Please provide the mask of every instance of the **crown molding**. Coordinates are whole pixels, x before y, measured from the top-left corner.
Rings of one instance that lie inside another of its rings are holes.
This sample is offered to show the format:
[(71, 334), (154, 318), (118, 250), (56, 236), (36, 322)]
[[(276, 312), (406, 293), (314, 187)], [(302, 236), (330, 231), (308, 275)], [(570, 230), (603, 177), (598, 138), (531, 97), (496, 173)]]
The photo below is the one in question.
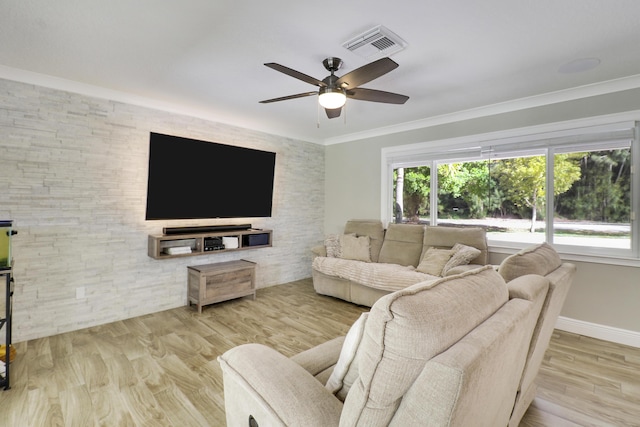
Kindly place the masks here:
[(623, 78), (537, 95), (485, 106), (427, 118), (391, 126), (372, 129), (367, 131), (349, 134), (338, 137), (325, 139), (325, 145), (331, 145), (387, 135), (456, 122), (526, 109), (601, 95), (632, 89), (640, 88), (640, 74)]

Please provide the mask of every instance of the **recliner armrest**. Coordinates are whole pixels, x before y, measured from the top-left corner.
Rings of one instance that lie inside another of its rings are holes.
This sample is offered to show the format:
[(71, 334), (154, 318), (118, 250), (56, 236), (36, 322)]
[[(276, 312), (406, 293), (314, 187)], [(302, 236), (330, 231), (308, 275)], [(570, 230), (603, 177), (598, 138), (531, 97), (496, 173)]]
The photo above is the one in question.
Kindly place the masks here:
[[(537, 298), (540, 298), (542, 304), (549, 288), (549, 280), (545, 277), (533, 274), (524, 275), (514, 279), (507, 283), (509, 294), (509, 299), (519, 298), (531, 301)], [(532, 282), (534, 284), (539, 281), (541, 285), (532, 286)], [(537, 295), (541, 290), (544, 294), (544, 296)]]
[(246, 344), (234, 348), (217, 357), (223, 372), (226, 416), (229, 427), (248, 426), (249, 417), (253, 416), (260, 426), (306, 426), (313, 427), (338, 426), (343, 404), (306, 370), (291, 359), (266, 346), (259, 344)]
[(340, 336), (324, 343), (292, 356), (291, 359), (301, 366), (314, 376), (315, 376), (336, 364), (339, 358), (345, 338), (345, 336)]
[(312, 252), (314, 257), (317, 256), (325, 257), (327, 256), (326, 247), (323, 245), (319, 245), (312, 248), (311, 251)]

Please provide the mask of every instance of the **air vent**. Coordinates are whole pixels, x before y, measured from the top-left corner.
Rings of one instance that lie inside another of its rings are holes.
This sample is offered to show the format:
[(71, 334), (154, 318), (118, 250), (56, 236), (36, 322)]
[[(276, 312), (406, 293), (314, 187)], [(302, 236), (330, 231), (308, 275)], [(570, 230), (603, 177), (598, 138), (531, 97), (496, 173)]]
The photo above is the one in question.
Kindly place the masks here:
[(398, 36), (383, 26), (380, 25), (365, 32), (342, 44), (342, 46), (356, 54), (369, 60), (373, 60), (388, 56), (404, 49), (408, 44)]

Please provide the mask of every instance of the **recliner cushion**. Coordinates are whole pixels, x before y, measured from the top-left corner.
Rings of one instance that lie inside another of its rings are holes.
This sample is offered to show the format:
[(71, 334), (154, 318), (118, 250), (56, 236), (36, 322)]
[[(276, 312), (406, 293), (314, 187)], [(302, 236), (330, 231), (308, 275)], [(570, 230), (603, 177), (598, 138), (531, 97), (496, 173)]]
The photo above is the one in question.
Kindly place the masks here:
[(505, 281), (490, 265), (456, 276), (447, 277), (433, 282), (419, 283), (383, 297), (374, 304), (367, 320), (362, 341), (356, 355), (358, 376), (347, 396), (341, 419), (341, 425), (387, 426), (393, 416), (405, 393), (419, 375), (427, 361), (444, 351), (489, 317), (508, 301), (508, 290)]
[(413, 224), (389, 224), (385, 236), (381, 249), (378, 262), (385, 263), (417, 267), (421, 259), (424, 234), (424, 226)]
[(486, 232), (484, 228), (478, 227), (460, 227), (439, 225), (437, 226), (426, 226), (423, 243), (423, 253), (431, 247), (451, 249), (457, 243), (462, 244), (476, 248), (480, 250), (478, 256), (470, 261), (471, 264), (486, 265), (488, 258), (488, 245), (486, 239)]

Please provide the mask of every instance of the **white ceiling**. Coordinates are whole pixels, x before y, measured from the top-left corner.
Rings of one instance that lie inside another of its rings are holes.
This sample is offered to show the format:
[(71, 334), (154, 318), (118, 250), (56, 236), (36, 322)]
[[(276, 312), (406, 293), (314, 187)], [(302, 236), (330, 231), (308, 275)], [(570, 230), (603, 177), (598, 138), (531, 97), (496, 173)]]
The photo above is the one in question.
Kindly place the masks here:
[[(221, 122), (319, 143), (330, 143), (354, 139), (367, 133), (388, 131), (460, 112), (481, 111), (480, 107), (501, 105), (512, 106), (595, 92), (599, 87), (616, 88), (640, 87), (640, 1), (634, 0), (393, 0), (326, 0), (313, 2), (297, 0), (179, 0), (0, 0), (0, 77), (34, 83), (176, 111)], [(328, 55), (343, 58), (345, 65), (336, 75), (341, 75), (370, 62), (343, 48), (341, 43), (381, 23), (409, 43), (407, 49), (392, 56), (399, 68), (363, 86), (411, 96), (404, 106), (348, 100), (345, 117), (330, 120), (317, 109), (316, 96), (268, 104), (258, 104), (260, 100), (310, 91), (317, 88), (262, 65), (273, 61), (322, 80), (328, 73), (321, 64)], [(599, 58), (600, 66), (581, 73), (559, 73), (561, 65), (581, 58)]]

